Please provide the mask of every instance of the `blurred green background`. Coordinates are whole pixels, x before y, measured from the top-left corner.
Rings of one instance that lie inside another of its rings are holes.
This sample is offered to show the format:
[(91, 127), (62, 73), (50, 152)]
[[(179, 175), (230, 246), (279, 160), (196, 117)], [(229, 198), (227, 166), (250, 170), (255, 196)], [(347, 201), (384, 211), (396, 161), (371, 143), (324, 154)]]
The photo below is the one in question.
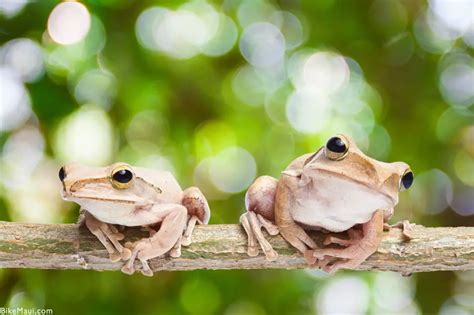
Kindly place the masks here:
[[(318, 149), (330, 135), (340, 132), (351, 134), (364, 152), (382, 161), (406, 161), (415, 170), (415, 186), (402, 194), (392, 222), (403, 219), (429, 226), (473, 225), (474, 207), (474, 14), (473, 1), (462, 0), (292, 1), (227, 0), (222, 2), (99, 0), (79, 2), (4, 0), (0, 1), (0, 126), (1, 170), (0, 220), (43, 223), (76, 222), (78, 206), (61, 200), (57, 171), (64, 162), (77, 161), (92, 165), (105, 165), (115, 161), (172, 171), (183, 186), (198, 185), (210, 200), (212, 215), (210, 223), (237, 223), (244, 206), (244, 191), (256, 176), (266, 174), (277, 176), (294, 157)], [(316, 270), (290, 270), (160, 272), (150, 279), (139, 275), (127, 276), (117, 272), (26, 270), (0, 270), (0, 306), (52, 308), (56, 314), (299, 314), (473, 314), (474, 273), (435, 272), (404, 277), (391, 273), (340, 272), (330, 277)]]

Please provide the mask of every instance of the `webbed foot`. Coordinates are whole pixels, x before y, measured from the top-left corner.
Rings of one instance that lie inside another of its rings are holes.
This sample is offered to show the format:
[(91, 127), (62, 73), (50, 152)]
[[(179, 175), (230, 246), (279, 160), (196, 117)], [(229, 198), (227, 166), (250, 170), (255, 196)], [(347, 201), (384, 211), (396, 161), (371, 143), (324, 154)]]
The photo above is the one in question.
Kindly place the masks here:
[(274, 235), (278, 234), (278, 228), (274, 224), (260, 216), (258, 216), (254, 211), (249, 211), (240, 216), (240, 221), (246, 232), (248, 237), (248, 248), (247, 252), (249, 256), (253, 257), (258, 255), (258, 250), (257, 243), (259, 244), (266, 257), (266, 260), (270, 261), (274, 261), (278, 258), (278, 254), (274, 250), (272, 246), (266, 239), (262, 232), (262, 227), (265, 228), (270, 235)]
[(362, 225), (362, 231), (355, 230), (355, 228), (352, 228), (353, 231), (348, 234), (355, 239), (342, 239), (334, 237), (331, 239), (332, 243), (348, 247), (338, 248), (325, 248), (314, 251), (313, 255), (318, 259), (318, 266), (326, 272), (334, 272), (342, 268), (350, 269), (355, 268), (358, 266), (377, 250), (382, 238), (383, 226), (383, 211), (377, 211), (369, 222)]
[(85, 224), (92, 234), (94, 234), (97, 238), (104, 246), (109, 254), (110, 259), (113, 263), (121, 260), (127, 260), (131, 254), (130, 250), (127, 249), (122, 246), (119, 241), (124, 239), (124, 234), (118, 231), (117, 227), (111, 224), (103, 223), (105, 222), (100, 221), (93, 216), (89, 212), (85, 211), (85, 219), (84, 217)]

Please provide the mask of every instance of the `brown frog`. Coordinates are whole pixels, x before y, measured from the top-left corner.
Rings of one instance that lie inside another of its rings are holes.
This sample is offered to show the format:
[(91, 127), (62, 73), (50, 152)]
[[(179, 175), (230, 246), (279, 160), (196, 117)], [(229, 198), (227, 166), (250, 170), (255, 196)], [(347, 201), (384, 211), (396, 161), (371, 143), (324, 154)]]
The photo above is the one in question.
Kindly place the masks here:
[[(329, 272), (342, 268), (355, 268), (377, 250), (382, 238), (382, 234), (386, 221), (392, 216), (394, 207), (398, 202), (399, 192), (410, 187), (413, 181), (413, 174), (408, 165), (402, 162), (386, 163), (371, 158), (362, 153), (351, 138), (345, 135), (338, 135), (329, 139), (324, 147), (313, 153), (306, 154), (296, 159), (282, 172), (279, 180), (268, 176), (258, 177), (248, 190), (246, 196), (246, 206), (247, 212), (242, 215), (240, 221), (248, 236), (248, 255), (257, 256), (259, 244), (269, 261), (277, 260), (277, 254), (262, 233), (261, 228), (265, 228), (270, 235), (280, 235), (304, 255), (309, 264), (315, 264)], [(338, 244), (334, 246), (320, 248), (308, 235), (306, 230), (321, 230), (327, 232), (346, 232), (349, 238), (328, 234), (323, 245)]]

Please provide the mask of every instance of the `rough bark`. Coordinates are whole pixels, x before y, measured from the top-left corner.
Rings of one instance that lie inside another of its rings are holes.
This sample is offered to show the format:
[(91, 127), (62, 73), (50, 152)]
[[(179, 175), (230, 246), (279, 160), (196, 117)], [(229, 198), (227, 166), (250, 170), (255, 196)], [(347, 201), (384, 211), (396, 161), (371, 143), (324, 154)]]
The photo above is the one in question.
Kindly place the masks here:
[[(109, 261), (108, 255), (96, 238), (85, 229), (71, 224), (57, 224), (53, 225), (0, 222), (0, 268), (72, 269), (119, 270), (124, 262), (113, 263)], [(413, 238), (409, 241), (405, 240), (400, 229), (394, 228), (384, 234), (383, 241), (378, 251), (357, 269), (364, 270), (388, 270), (408, 274), (416, 272), (422, 272), (446, 270), (474, 270), (474, 227), (438, 228), (429, 228), (416, 225), (411, 233)], [(277, 268), (284, 269), (307, 268), (304, 259), (279, 236), (266, 236), (279, 254), (278, 261), (268, 263), (262, 253), (256, 257), (249, 257), (246, 253), (246, 236), (239, 225), (208, 225), (206, 226), (197, 226), (193, 235), (193, 243), (188, 247), (183, 247), (181, 258), (166, 257), (153, 259), (150, 264), (154, 270), (235, 269), (268, 269)], [(148, 234), (138, 229), (126, 229), (126, 240), (135, 240)], [(315, 232), (312, 236), (319, 242), (323, 234)]]

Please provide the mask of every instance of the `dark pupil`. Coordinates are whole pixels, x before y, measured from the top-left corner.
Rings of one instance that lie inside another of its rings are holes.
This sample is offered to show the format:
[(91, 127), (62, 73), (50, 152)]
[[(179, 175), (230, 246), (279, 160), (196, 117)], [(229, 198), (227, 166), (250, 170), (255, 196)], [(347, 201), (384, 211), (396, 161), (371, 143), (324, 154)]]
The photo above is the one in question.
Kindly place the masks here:
[(342, 139), (341, 139), (337, 137), (332, 137), (334, 138), (329, 139), (326, 146), (330, 151), (338, 153), (344, 153), (346, 150), (346, 146)]
[(402, 178), (402, 183), (405, 189), (408, 189), (412, 185), (414, 178), (413, 173), (411, 172), (407, 172)]
[(122, 183), (126, 183), (132, 180), (133, 176), (132, 172), (124, 169), (125, 170), (120, 170), (114, 173), (113, 175), (113, 179), (118, 182)]
[(64, 167), (61, 167), (59, 171), (59, 178), (62, 182), (66, 176), (65, 172)]

